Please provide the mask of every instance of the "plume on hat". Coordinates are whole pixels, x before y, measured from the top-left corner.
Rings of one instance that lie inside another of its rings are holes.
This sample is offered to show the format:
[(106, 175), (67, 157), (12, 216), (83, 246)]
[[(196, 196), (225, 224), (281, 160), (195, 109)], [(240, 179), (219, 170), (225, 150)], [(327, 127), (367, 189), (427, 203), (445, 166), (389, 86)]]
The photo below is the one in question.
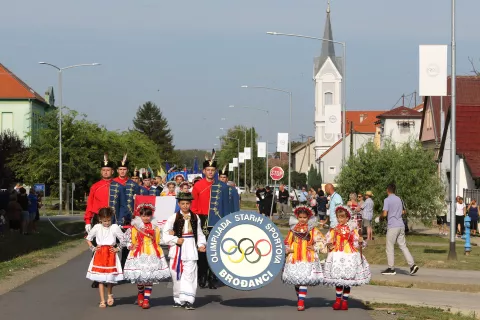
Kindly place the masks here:
[(104, 154), (104, 165), (108, 165), (108, 154), (106, 151)]
[(127, 153), (125, 153), (122, 159), (122, 164), (125, 165), (127, 158)]

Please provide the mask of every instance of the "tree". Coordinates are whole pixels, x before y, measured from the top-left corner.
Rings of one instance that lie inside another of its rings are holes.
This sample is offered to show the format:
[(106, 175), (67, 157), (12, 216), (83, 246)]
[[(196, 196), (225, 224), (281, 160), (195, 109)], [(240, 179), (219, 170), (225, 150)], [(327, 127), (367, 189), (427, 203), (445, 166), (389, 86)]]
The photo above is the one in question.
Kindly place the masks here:
[[(143, 134), (133, 131), (122, 132), (110, 131), (96, 123), (87, 120), (85, 115), (79, 115), (76, 111), (70, 110), (62, 114), (62, 160), (63, 180), (68, 183), (76, 183), (76, 194), (80, 196), (87, 192), (92, 184), (100, 178), (100, 164), (106, 151), (109, 155), (109, 159), (115, 162), (119, 161), (126, 151), (131, 165), (140, 167), (153, 166), (161, 163), (160, 153), (156, 144)], [(34, 144), (23, 152), (14, 155), (9, 165), (25, 183), (31, 184), (36, 183), (44, 183), (52, 186), (51, 191), (58, 196), (59, 165), (58, 132), (58, 112), (49, 112), (40, 119), (42, 126), (38, 133)], [(63, 198), (69, 199), (69, 196)]]
[(22, 154), (26, 148), (23, 141), (17, 134), (10, 130), (5, 130), (0, 133), (0, 189), (6, 189), (16, 181), (16, 172), (11, 169), (8, 165), (10, 158), (17, 154)]
[(410, 142), (397, 146), (388, 140), (382, 149), (377, 149), (372, 142), (366, 144), (363, 148), (359, 149), (357, 154), (349, 158), (336, 180), (338, 184), (338, 192), (347, 199), (349, 192), (364, 192), (371, 189), (375, 196), (375, 213), (381, 213), (383, 206), (383, 200), (387, 196), (386, 189), (388, 184), (395, 183), (397, 187), (397, 195), (401, 197), (407, 207), (409, 220), (420, 220), (427, 225), (431, 224), (433, 218), (442, 208), (442, 202), (444, 198), (444, 188), (440, 179), (437, 174), (437, 166), (434, 160), (434, 155), (432, 151), (424, 150), (418, 141)]
[(192, 167), (194, 162), (195, 156), (198, 160), (200, 170), (201, 169), (206, 153), (210, 154), (212, 152), (206, 152), (206, 150), (192, 149), (188, 149), (190, 150), (176, 150), (178, 161), (177, 160), (177, 165), (183, 168), (183, 166)]
[(158, 145), (161, 155), (168, 161), (173, 163), (177, 160), (175, 157), (173, 141), (173, 137), (166, 118), (163, 115), (159, 107), (149, 100), (137, 109), (136, 116), (133, 120), (134, 130), (145, 135)]
[[(292, 189), (296, 189), (301, 188), (301, 187), (306, 185), (307, 181), (307, 175), (304, 173), (300, 173), (296, 171), (292, 171), (291, 175), (291, 179)], [(283, 183), (288, 183), (288, 174), (286, 170), (285, 172), (285, 176), (282, 180)], [(288, 164), (287, 167), (288, 169)]]
[(308, 186), (315, 189), (316, 190), (321, 187), (322, 184), (321, 175), (317, 170), (315, 166), (312, 164), (308, 172)]

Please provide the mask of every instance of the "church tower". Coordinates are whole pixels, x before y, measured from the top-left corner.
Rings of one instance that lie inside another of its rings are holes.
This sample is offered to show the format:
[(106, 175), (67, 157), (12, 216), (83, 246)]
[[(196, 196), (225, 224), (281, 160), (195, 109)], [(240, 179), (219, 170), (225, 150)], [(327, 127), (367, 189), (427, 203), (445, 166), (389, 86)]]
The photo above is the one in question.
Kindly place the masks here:
[(315, 148), (316, 158), (320, 157), (324, 152), (334, 145), (337, 141), (341, 139), (341, 122), (342, 88), (343, 72), (341, 68), (343, 57), (336, 57), (333, 39), (330, 15), (330, 0), (329, 0), (326, 13), (326, 19), (323, 39), (332, 40), (330, 41), (322, 41), (322, 47), (320, 56), (314, 59), (313, 79), (315, 82)]

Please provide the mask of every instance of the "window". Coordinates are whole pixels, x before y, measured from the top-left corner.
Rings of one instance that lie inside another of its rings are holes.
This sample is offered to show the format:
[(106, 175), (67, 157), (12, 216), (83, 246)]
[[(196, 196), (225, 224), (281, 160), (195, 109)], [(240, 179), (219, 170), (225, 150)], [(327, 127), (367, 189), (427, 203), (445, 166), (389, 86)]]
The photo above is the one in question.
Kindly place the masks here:
[(335, 174), (336, 172), (336, 167), (334, 166), (329, 166), (328, 170), (329, 174)]
[(0, 115), (2, 115), (1, 120), (1, 131), (12, 130), (13, 132), (13, 113), (11, 112), (4, 112)]
[(409, 134), (411, 131), (412, 126), (414, 129), (415, 125), (415, 123), (416, 122), (412, 121), (400, 120), (402, 121), (397, 121), (397, 125), (399, 129), (400, 134)]
[(331, 92), (326, 92), (324, 95), (324, 105), (333, 105), (333, 93)]

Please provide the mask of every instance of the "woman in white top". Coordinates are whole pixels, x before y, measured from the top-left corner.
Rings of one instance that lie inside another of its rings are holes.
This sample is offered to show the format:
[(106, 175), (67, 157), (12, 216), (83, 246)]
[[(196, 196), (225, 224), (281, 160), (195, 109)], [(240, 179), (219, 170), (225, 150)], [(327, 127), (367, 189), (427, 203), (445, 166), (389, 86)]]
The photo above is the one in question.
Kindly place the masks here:
[(465, 231), (464, 223), (465, 211), (466, 206), (465, 205), (462, 197), (457, 197), (456, 210), (455, 214), (456, 214), (457, 234), (461, 236)]

